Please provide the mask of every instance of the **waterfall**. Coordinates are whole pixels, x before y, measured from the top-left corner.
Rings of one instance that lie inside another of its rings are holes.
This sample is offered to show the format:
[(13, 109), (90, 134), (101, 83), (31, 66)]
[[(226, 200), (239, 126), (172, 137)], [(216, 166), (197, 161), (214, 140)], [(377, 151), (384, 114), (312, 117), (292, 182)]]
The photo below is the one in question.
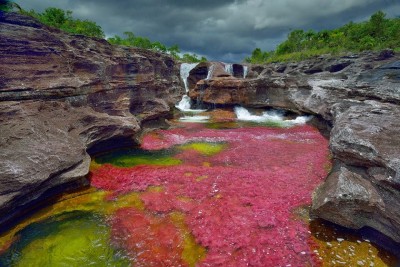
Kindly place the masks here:
[(182, 63), (180, 69), (180, 76), (184, 83), (185, 89), (186, 94), (182, 96), (182, 98), (179, 103), (175, 105), (176, 108), (184, 112), (193, 112), (191, 113), (202, 112), (206, 110), (197, 110), (191, 109), (191, 102), (190, 98), (187, 93), (189, 92), (188, 84), (187, 79), (189, 76), (191, 70), (199, 64), (197, 63)]
[(211, 65), (208, 70), (208, 72), (207, 76), (205, 80), (207, 80), (211, 79), (213, 72), (214, 69), (214, 65)]
[[(224, 65), (225, 71), (231, 75), (234, 76), (233, 68), (233, 64), (231, 63), (223, 63)], [(243, 64), (243, 78), (247, 78), (246, 77), (248, 73), (248, 66), (244, 66)]]
[(189, 74), (192, 69), (198, 65), (198, 63), (182, 63), (180, 67), (180, 75), (182, 80), (183, 80), (185, 88), (185, 91), (188, 92), (189, 90), (187, 82), (187, 78), (189, 77)]
[(247, 78), (246, 77), (248, 73), (248, 66), (243, 66), (243, 78)]
[(186, 111), (190, 110), (191, 105), (191, 101), (189, 96), (188, 95), (184, 95), (181, 100), (176, 106), (176, 108), (177, 108), (182, 111)]
[(263, 123), (268, 122), (272, 123), (276, 123), (282, 126), (289, 127), (291, 126), (304, 124), (312, 118), (312, 116), (299, 116), (294, 119), (285, 119), (284, 112), (276, 110), (263, 111), (262, 115), (255, 115), (251, 114), (248, 110), (243, 107), (235, 107), (235, 113), (237, 117), (237, 120), (242, 121), (249, 121)]
[(229, 63), (224, 63), (225, 71), (231, 75), (233, 76), (233, 64)]

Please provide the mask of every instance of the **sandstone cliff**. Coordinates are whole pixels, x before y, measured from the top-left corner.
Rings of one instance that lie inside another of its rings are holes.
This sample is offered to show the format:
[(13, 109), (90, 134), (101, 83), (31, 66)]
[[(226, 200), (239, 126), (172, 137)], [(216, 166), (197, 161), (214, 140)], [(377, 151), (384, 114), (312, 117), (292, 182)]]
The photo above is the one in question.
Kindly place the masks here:
[(145, 50), (112, 46), (104, 40), (99, 40), (76, 35), (71, 35), (46, 27), (31, 18), (12, 13), (0, 13), (0, 188), (0, 225), (8, 222), (44, 197), (48, 198), (58, 192), (62, 192), (72, 187), (85, 185), (90, 161), (89, 152), (101, 149), (133, 144), (135, 135), (141, 130), (141, 125), (151, 120), (168, 116), (171, 108), (185, 92), (179, 76), (179, 66), (169, 56)]
[(294, 112), (312, 114), (321, 119), (330, 131), (330, 148), (334, 162), (333, 170), (322, 185), (316, 191), (313, 198), (312, 214), (341, 225), (352, 228), (371, 227), (383, 233), (397, 242), (400, 242), (400, 76), (400, 57), (390, 50), (386, 50), (379, 53), (366, 52), (357, 55), (353, 54), (337, 58), (326, 56), (297, 63), (278, 63), (266, 65), (249, 65), (248, 80), (216, 74), (212, 79), (198, 81), (190, 90), (189, 94), (193, 100), (201, 99), (205, 103), (213, 104), (240, 105), (251, 107), (267, 107), (280, 108)]

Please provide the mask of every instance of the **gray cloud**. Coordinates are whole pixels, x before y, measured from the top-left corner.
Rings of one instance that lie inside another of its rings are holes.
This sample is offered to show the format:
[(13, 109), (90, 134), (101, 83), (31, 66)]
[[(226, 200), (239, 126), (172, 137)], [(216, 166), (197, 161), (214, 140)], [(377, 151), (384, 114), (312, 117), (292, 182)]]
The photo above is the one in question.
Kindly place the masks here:
[(121, 0), (117, 1), (99, 0), (66, 0), (62, 1), (46, 0), (20, 0), (16, 2), (24, 8), (42, 11), (47, 7), (57, 7), (72, 10), (75, 17), (96, 21), (103, 29), (107, 36), (120, 35), (125, 31), (132, 31), (137, 35), (147, 37), (154, 41), (159, 41), (168, 45), (178, 44), (182, 51), (203, 55), (210, 59), (229, 62), (240, 61), (250, 54), (254, 48), (259, 47), (265, 50), (272, 50), (284, 39), (290, 30), (301, 28), (306, 30), (311, 29), (318, 30), (338, 27), (350, 21), (358, 21), (367, 19), (373, 13), (378, 10), (383, 10), (389, 17), (400, 16), (400, 3), (396, 0), (339, 0), (335, 1), (325, 0), (229, 0), (202, 0)]

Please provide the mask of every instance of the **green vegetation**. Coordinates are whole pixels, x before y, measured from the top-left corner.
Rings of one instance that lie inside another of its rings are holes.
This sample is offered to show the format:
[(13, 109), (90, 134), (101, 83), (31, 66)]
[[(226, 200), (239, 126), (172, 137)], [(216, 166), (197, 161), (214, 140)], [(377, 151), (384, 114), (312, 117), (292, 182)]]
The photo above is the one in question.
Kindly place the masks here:
[(258, 48), (253, 51), (251, 56), (245, 59), (246, 62), (253, 63), (279, 62), (282, 61), (297, 61), (324, 54), (339, 54), (343, 52), (358, 52), (368, 50), (379, 50), (389, 48), (396, 50), (400, 50), (400, 18), (388, 19), (383, 11), (378, 11), (370, 17), (368, 21), (357, 23), (351, 22), (339, 28), (331, 30), (324, 30), (319, 32), (299, 30), (294, 30), (288, 34), (287, 40), (278, 45), (275, 51), (271, 51), (265, 52)]
[(194, 63), (208, 60), (204, 57), (200, 58), (194, 54), (183, 54), (182, 57), (179, 56), (180, 50), (177, 44), (170, 47), (167, 47), (159, 42), (151, 42), (148, 38), (139, 36), (135, 36), (133, 32), (124, 32), (125, 38), (123, 38), (117, 35), (111, 38), (106, 39), (108, 42), (115, 45), (121, 45), (140, 48), (149, 49), (169, 54), (175, 58), (184, 62)]
[(98, 215), (84, 212), (76, 212), (66, 213), (52, 217), (44, 221), (32, 224), (20, 231), (10, 250), (0, 256), (0, 266), (69, 266), (73, 267), (90, 266), (130, 266), (130, 262), (122, 252), (111, 247), (111, 231), (109, 228)]
[(61, 9), (51, 7), (46, 9), (43, 13), (38, 13), (33, 10), (27, 11), (22, 10), (22, 13), (33, 17), (38, 19), (42, 23), (51, 27), (57, 28), (70, 33), (75, 34), (79, 34), (88, 36), (92, 37), (103, 38), (105, 37), (104, 33), (100, 26), (94, 22), (87, 20), (74, 19), (72, 16), (72, 11), (65, 11)]
[[(74, 19), (72, 16), (72, 11), (65, 11), (58, 8), (51, 7), (46, 9), (43, 13), (39, 13), (33, 10), (28, 11), (21, 9), (21, 13), (27, 15), (34, 17), (44, 24), (51, 27), (57, 28), (69, 33), (85, 35), (91, 37), (104, 38), (105, 36), (101, 27), (94, 22), (87, 20)], [(180, 61), (192, 63), (206, 61), (208, 60), (204, 57), (199, 58), (196, 54), (188, 54), (186, 53), (181, 56), (179, 46), (175, 45), (168, 47), (158, 41), (154, 42), (145, 37), (136, 36), (131, 32), (124, 32), (125, 38), (123, 38), (117, 35), (106, 40), (113, 45), (119, 45), (149, 49), (168, 54)], [(0, 0), (0, 10), (8, 11), (12, 9), (12, 5), (10, 1)]]
[(178, 165), (182, 162), (180, 160), (173, 157), (174, 152), (172, 151), (164, 150), (150, 151), (138, 149), (124, 149), (120, 150), (117, 150), (111, 153), (99, 156), (94, 159), (97, 164), (102, 164), (109, 163), (115, 166), (122, 167), (131, 167), (139, 165), (148, 165), (169, 166)]
[(0, 0), (0, 11), (7, 12), (11, 10), (12, 9), (12, 5), (11, 1), (5, 0)]

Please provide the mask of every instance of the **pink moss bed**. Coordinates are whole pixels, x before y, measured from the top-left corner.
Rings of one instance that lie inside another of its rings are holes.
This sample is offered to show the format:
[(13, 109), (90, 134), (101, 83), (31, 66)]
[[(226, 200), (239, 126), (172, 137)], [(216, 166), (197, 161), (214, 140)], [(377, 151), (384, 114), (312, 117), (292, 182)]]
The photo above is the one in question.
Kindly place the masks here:
[[(92, 176), (92, 186), (111, 191), (115, 194), (123, 194), (133, 191), (144, 191), (150, 186), (160, 186), (161, 190), (146, 191), (141, 196), (146, 212), (161, 215), (177, 211), (185, 214), (185, 223), (195, 238), (196, 242), (207, 249), (207, 254), (197, 265), (202, 266), (297, 266), (318, 265), (318, 261), (312, 251), (312, 243), (307, 223), (296, 217), (294, 210), (311, 204), (311, 193), (326, 176), (329, 162), (328, 143), (317, 130), (309, 126), (299, 126), (292, 128), (277, 128), (255, 127), (219, 130), (207, 129), (199, 124), (190, 124), (190, 127), (159, 131), (146, 135), (143, 139), (142, 149), (154, 150), (171, 148), (176, 145), (192, 142), (224, 142), (227, 146), (220, 152), (211, 156), (205, 156), (195, 150), (183, 150), (174, 156), (183, 162), (175, 166), (137, 166), (129, 168), (121, 168), (106, 164), (94, 170)], [(131, 210), (120, 210), (115, 214), (113, 229), (120, 240), (125, 234), (123, 245), (127, 250), (136, 249), (138, 241), (144, 239), (142, 230), (129, 226), (136, 217), (141, 219), (137, 222), (146, 221), (146, 216)], [(162, 256), (155, 256), (158, 264), (172, 262), (181, 265), (175, 253), (163, 253)], [(159, 240), (165, 241), (165, 235), (177, 239), (167, 222), (164, 237)], [(166, 257), (164, 261), (158, 257)]]

